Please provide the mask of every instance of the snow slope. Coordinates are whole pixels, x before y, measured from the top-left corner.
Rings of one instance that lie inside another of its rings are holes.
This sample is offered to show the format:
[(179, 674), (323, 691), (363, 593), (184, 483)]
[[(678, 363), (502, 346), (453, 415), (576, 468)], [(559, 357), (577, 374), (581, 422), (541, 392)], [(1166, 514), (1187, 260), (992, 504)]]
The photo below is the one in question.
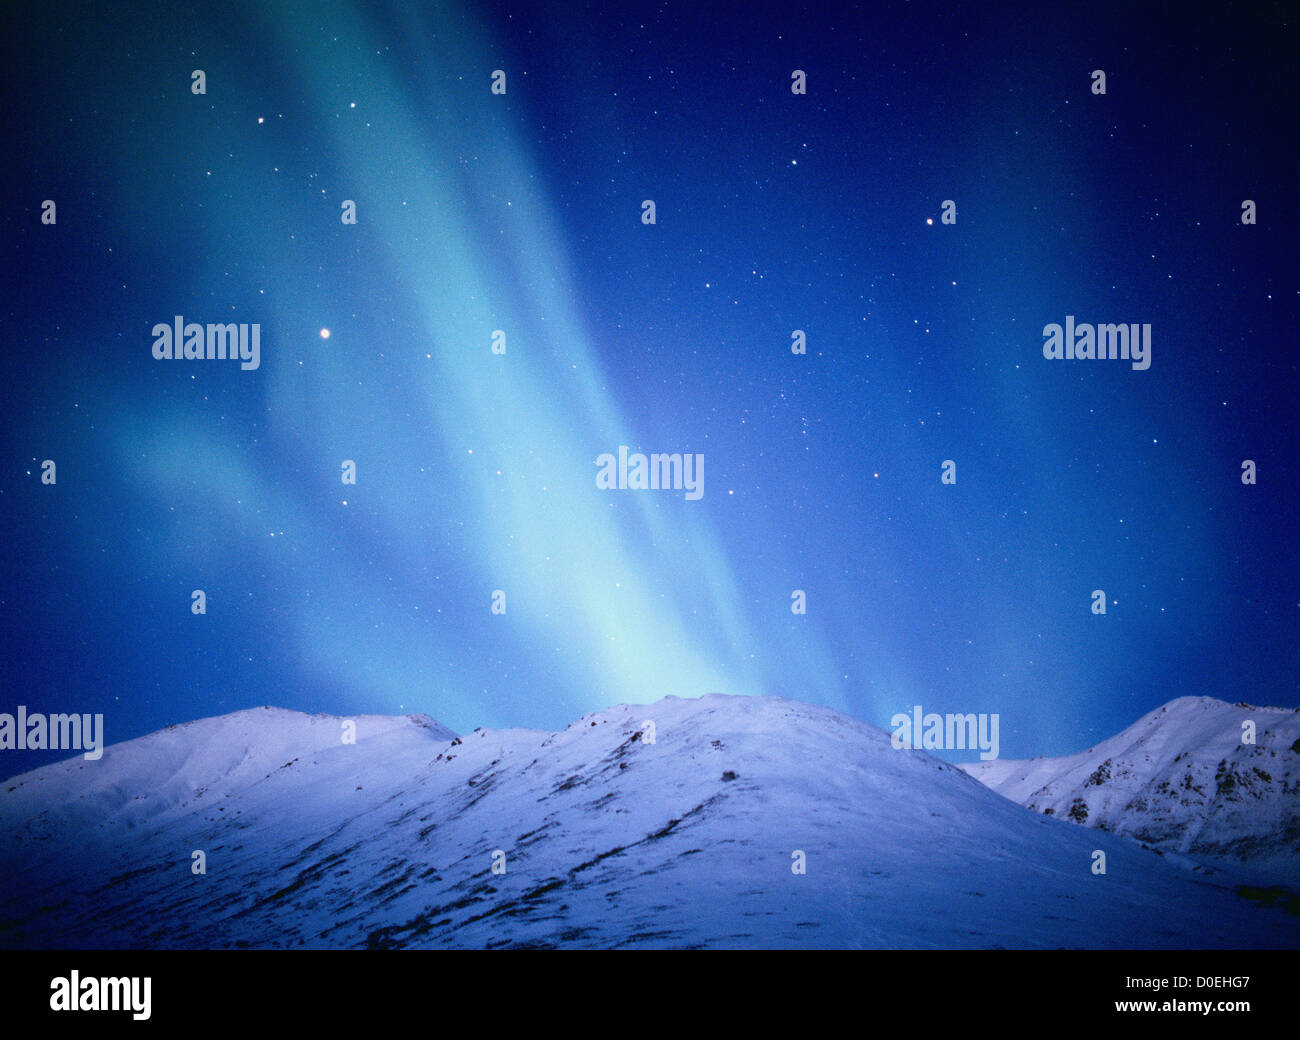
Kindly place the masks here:
[[(1121, 733), (1084, 752), (1067, 757), (965, 764), (965, 771), (999, 793), (1035, 811), (1136, 838), (1168, 852), (1247, 868), (1250, 874), (1300, 885), (1300, 711), (1228, 703), (1207, 697), (1183, 697), (1152, 712)], [(1255, 744), (1242, 743), (1243, 721), (1255, 722)]]
[[(359, 719), (355, 746), (339, 743), (340, 720), (265, 709), (197, 722), (106, 749), (100, 763), (72, 760), (16, 777), (0, 788), (1, 945), (9, 947), (475, 947), (518, 946), (685, 947), (1294, 947), (1300, 944), (1300, 919), (1240, 897), (1222, 877), (1183, 870), (1132, 841), (1027, 811), (924, 752), (892, 749), (888, 733), (823, 708), (777, 698), (714, 696), (611, 709), (582, 718), (560, 733), (478, 730), (458, 740), (425, 718)], [(207, 874), (192, 874), (191, 853), (206, 852)], [(1092, 874), (1093, 850), (1105, 851), (1107, 874)], [(806, 856), (806, 875), (791, 871), (796, 850)], [(496, 851), (505, 854), (505, 874), (491, 872)], [(655, 723), (654, 742), (642, 738), (645, 719)]]

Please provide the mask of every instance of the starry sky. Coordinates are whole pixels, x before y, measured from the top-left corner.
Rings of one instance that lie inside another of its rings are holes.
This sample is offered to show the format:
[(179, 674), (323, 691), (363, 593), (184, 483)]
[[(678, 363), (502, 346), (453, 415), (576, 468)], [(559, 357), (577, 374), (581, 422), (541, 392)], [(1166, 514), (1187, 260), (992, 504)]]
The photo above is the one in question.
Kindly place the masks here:
[[(1181, 694), (1298, 706), (1297, 486), (1296, 15), (1277, 3), (1225, 17), (1145, 13), (1135, 4), (949, 9), (924, 3), (660, 5), (259, 4), (33, 5), (13, 16), (5, 48), (3, 468), (0, 472), (4, 710), (103, 712), (108, 743), (188, 720), (264, 704), (339, 714), (426, 712), (462, 733), (480, 725), (562, 728), (587, 710), (715, 691), (816, 701), (885, 728), (896, 711), (999, 712), (1002, 758), (1077, 752)], [(261, 366), (153, 358), (153, 325), (185, 321), (260, 323)], [(704, 495), (597, 488), (595, 457), (619, 449), (704, 455)], [(1152, 325), (1152, 365), (1043, 358), (1043, 326), (1075, 320)], [(67, 755), (9, 751), (0, 762), (6, 776)], [(1257, 462), (1258, 484), (1242, 485), (1242, 460)]]

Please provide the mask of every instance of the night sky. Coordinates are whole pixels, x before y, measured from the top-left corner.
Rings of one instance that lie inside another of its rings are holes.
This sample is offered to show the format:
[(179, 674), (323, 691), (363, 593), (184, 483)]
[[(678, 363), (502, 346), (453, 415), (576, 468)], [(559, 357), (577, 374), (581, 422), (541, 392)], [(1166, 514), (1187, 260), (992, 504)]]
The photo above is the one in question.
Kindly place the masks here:
[[(927, 4), (767, 5), (341, 4), (50, 5), (9, 12), (4, 54), (5, 183), (0, 514), (4, 711), (104, 712), (107, 743), (261, 703), (336, 714), (426, 712), (451, 727), (563, 727), (591, 709), (718, 691), (816, 701), (885, 728), (896, 711), (998, 712), (1004, 759), (1080, 751), (1177, 695), (1300, 706), (1297, 524), (1297, 18), (1292, 5), (1260, 3), (1230, 17), (1096, 4), (951, 11)], [(155, 360), (153, 326), (184, 321), (260, 324), (260, 367), (219, 360)], [(1045, 325), (1078, 322), (1151, 324), (1151, 364), (1043, 358)], [(619, 450), (703, 454), (703, 492), (599, 489), (596, 457)], [(69, 753), (6, 752), (0, 774), (19, 773)]]

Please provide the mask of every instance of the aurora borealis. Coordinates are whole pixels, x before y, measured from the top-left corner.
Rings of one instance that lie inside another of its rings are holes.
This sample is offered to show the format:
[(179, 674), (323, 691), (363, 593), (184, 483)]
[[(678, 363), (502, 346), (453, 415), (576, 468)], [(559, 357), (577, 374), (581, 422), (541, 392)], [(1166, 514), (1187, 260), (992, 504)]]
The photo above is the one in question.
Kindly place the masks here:
[[(1296, 480), (1294, 25), (1270, 7), (1212, 29), (1185, 12), (1174, 25), (1122, 5), (959, 14), (915, 2), (871, 5), (817, 18), (777, 4), (734, 14), (693, 5), (553, 12), (544, 5), (236, 4), (66, 11), (57, 3), (10, 15), (5, 308), (2, 628), (9, 700), (42, 711), (103, 712), (109, 744), (177, 722), (263, 704), (336, 714), (426, 712), (451, 727), (559, 727), (598, 707), (709, 693), (774, 694), (824, 704), (884, 728), (896, 711), (999, 712), (1005, 757), (1073, 753), (1179, 694), (1297, 706)], [(1045, 359), (1043, 327), (1065, 319), (1150, 326), (1151, 364)], [(155, 358), (153, 327), (177, 320), (260, 326), (260, 365)], [(621, 451), (703, 457), (703, 494), (599, 486), (597, 457)], [(60, 756), (27, 752), (2, 761), (6, 776)]]

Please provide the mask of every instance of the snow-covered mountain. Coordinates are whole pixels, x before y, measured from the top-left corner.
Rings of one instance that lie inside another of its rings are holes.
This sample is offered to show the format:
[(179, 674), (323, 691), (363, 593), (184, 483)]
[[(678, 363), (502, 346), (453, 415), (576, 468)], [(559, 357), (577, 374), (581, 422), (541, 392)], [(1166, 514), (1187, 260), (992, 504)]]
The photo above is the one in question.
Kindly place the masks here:
[[(1171, 701), (1112, 738), (1073, 756), (1022, 761), (994, 761), (962, 765), (965, 771), (999, 793), (1035, 811), (1134, 838), (1171, 853), (1244, 867), (1250, 874), (1300, 884), (1300, 711), (1229, 703), (1206, 697), (1185, 697)], [(1243, 742), (1247, 721), (1254, 724), (1254, 743)]]
[[(342, 743), (340, 719), (263, 708), (196, 722), (107, 748), (98, 763), (78, 758), (14, 777), (0, 788), (0, 945), (11, 947), (477, 947), (516, 946), (729, 947), (1294, 947), (1300, 944), (1300, 919), (1238, 895), (1226, 874), (1191, 872), (1126, 839), (1030, 812), (922, 751), (893, 749), (888, 733), (820, 707), (782, 699), (712, 696), (611, 709), (582, 718), (560, 733), (481, 730), (457, 739), (425, 717), (356, 719), (356, 743)], [(1095, 850), (1105, 853), (1106, 874), (1094, 874)], [(192, 872), (199, 850), (206, 856), (206, 874)]]

